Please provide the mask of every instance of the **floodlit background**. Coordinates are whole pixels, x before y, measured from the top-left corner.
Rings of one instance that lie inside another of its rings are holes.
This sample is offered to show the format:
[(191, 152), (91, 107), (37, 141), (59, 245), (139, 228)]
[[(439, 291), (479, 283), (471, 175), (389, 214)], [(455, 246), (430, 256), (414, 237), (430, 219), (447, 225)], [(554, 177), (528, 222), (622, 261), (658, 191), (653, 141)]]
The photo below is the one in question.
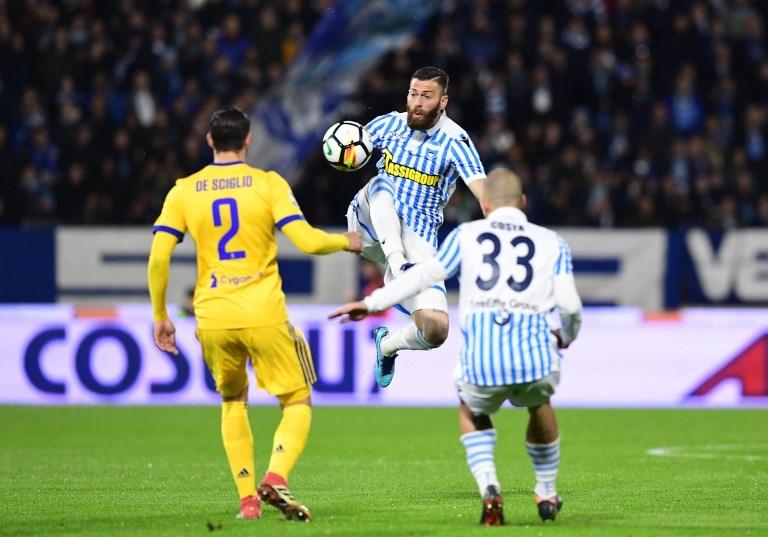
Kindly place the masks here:
[[(288, 178), (310, 223), (331, 228), (344, 227), (347, 202), (375, 171), (374, 158), (364, 170), (345, 174), (334, 171), (321, 158), (320, 138), (329, 124), (343, 118), (366, 122), (379, 114), (402, 109), (410, 75), (419, 65), (440, 65), (451, 74), (449, 115), (470, 132), (487, 169), (505, 163), (524, 178), (531, 220), (557, 228), (573, 247), (577, 284), (588, 309), (582, 337), (567, 354), (559, 403), (580, 406), (765, 405), (768, 396), (766, 314), (768, 298), (768, 43), (765, 38), (766, 4), (754, 1), (573, 0), (567, 1), (268, 1), (54, 2), (0, 2), (0, 235), (1, 403), (212, 403), (190, 321), (180, 322), (188, 367), (168, 359), (150, 345), (145, 272), (151, 226), (173, 181), (204, 166), (212, 158), (203, 138), (211, 112), (226, 103), (239, 105), (253, 118), (254, 144), (248, 158), (255, 165), (280, 171)], [(294, 320), (309, 332), (321, 379), (317, 390), (320, 403), (453, 404), (450, 371), (460, 343), (455, 333), (438, 353), (407, 353), (392, 395), (369, 393), (373, 350), (366, 325), (344, 330), (322, 319), (332, 306), (380, 285), (377, 269), (345, 254), (313, 259), (302, 255), (281, 237), (280, 267)], [(195, 269), (192, 241), (183, 242), (174, 259), (169, 299), (186, 315)], [(446, 209), (441, 238), (456, 224), (481, 216), (477, 204), (462, 184)], [(626, 380), (655, 383), (656, 390), (623, 389)], [(385, 322), (403, 322), (395, 312)]]
[[(401, 353), (393, 385), (378, 391), (373, 378), (373, 327), (406, 322), (396, 311), (350, 326), (324, 320), (330, 310), (383, 284), (378, 267), (350, 255), (304, 257), (279, 233), (279, 263), (292, 321), (306, 334), (318, 372), (311, 439), (291, 479), (291, 488), (316, 516), (311, 527), (284, 522), (273, 509), (257, 521), (234, 521), (237, 500), (221, 445), (219, 399), (200, 356), (190, 295), (196, 273), (193, 241), (185, 240), (175, 251), (169, 293), (181, 354), (174, 358), (155, 349), (145, 273), (152, 224), (172, 183), (212, 161), (203, 137), (212, 111), (223, 105), (237, 104), (253, 119), (252, 165), (279, 171), (289, 180), (310, 224), (344, 230), (347, 203), (375, 172), (375, 159), (357, 173), (337, 173), (322, 159), (321, 134), (340, 118), (366, 123), (379, 114), (403, 109), (410, 75), (419, 66), (437, 65), (450, 73), (448, 115), (469, 131), (487, 169), (505, 163), (524, 180), (531, 220), (558, 230), (573, 248), (576, 282), (586, 306), (582, 334), (564, 356), (561, 385), (553, 399), (563, 446), (558, 488), (566, 503), (555, 524), (541, 525), (533, 501), (533, 476), (523, 443), (527, 412), (505, 408), (493, 420), (499, 436), (496, 452), (509, 534), (614, 536), (767, 535), (768, 414), (768, 2), (752, 0), (0, 0), (0, 535), (27, 536), (267, 535), (414, 536), (488, 535), (477, 523), (481, 505), (458, 438), (452, 371), (462, 342), (454, 308), (450, 339), (437, 351)], [(251, 388), (249, 416), (255, 439), (256, 472), (264, 472), (279, 411), (273, 400)], [(446, 210), (440, 240), (456, 225), (480, 216), (479, 207), (462, 183)], [(456, 305), (456, 281), (448, 282), (449, 304)]]

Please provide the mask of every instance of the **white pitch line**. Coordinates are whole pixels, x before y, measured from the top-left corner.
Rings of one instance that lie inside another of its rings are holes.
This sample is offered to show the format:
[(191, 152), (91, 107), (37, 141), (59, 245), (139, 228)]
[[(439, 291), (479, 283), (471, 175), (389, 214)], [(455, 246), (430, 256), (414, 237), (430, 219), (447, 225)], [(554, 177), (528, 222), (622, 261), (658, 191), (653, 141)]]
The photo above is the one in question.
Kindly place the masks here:
[(768, 455), (756, 454), (749, 453), (745, 454), (734, 454), (722, 453), (726, 451), (749, 450), (768, 451), (768, 444), (709, 444), (698, 446), (673, 446), (652, 448), (647, 450), (646, 454), (652, 456), (683, 458), (741, 460), (750, 462), (768, 460)]

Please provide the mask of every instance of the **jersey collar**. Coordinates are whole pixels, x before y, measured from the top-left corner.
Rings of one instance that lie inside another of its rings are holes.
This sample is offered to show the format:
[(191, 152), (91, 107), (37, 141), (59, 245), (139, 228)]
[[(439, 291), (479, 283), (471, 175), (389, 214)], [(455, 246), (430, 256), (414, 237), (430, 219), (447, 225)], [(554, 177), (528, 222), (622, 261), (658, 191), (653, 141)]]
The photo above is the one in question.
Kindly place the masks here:
[(212, 162), (211, 165), (216, 166), (227, 166), (239, 164), (241, 164), (244, 162), (241, 160), (234, 160), (236, 161), (220, 162)]
[(486, 217), (490, 218), (493, 216), (498, 217), (504, 219), (527, 222), (527, 217), (523, 211), (517, 208), (509, 206), (501, 207), (494, 210)]

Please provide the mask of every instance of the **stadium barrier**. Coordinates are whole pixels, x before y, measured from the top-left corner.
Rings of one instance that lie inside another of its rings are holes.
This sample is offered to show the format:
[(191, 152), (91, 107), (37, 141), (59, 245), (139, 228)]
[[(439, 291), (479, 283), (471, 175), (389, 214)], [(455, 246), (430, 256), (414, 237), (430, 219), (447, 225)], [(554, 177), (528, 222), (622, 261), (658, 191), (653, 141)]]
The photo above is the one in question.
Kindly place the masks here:
[[(553, 401), (559, 406), (662, 407), (693, 406), (768, 406), (768, 309), (686, 309), (679, 312), (653, 316), (633, 308), (589, 308), (585, 313), (582, 335), (564, 355), (561, 385)], [(44, 405), (93, 404), (215, 404), (218, 400), (194, 335), (194, 319), (181, 319), (176, 323), (180, 356), (172, 357), (157, 350), (152, 343), (152, 327), (149, 306), (127, 304), (110, 311), (91, 311), (64, 305), (0, 306), (0, 403)], [(314, 356), (318, 377), (313, 399), (319, 405), (406, 405), (451, 406), (457, 403), (453, 385), (453, 372), (462, 340), (454, 309), (451, 313), (453, 325), (447, 344), (431, 352), (401, 352), (395, 382), (386, 390), (376, 389), (372, 368), (375, 351), (370, 330), (382, 321), (396, 327), (407, 320), (397, 312), (390, 312), (387, 318), (346, 325), (324, 320), (333, 306), (290, 306), (291, 319), (306, 335)], [(254, 404), (273, 403), (271, 398), (251, 385), (250, 401)]]
[[(768, 305), (768, 230), (757, 229), (711, 232), (695, 229), (668, 232), (660, 229), (625, 230), (562, 229), (561, 233), (572, 246), (577, 285), (586, 304), (633, 306), (651, 310), (679, 307), (684, 304), (719, 305)], [(0, 249), (15, 254), (0, 261), (0, 302), (62, 302), (111, 304), (125, 302), (147, 302), (146, 261), (151, 239), (150, 228), (94, 228), (61, 227), (50, 230), (0, 230)], [(298, 251), (282, 234), (278, 234), (279, 264), (288, 301), (297, 304), (327, 304), (354, 295), (358, 286), (358, 260), (350, 255), (309, 257)], [(181, 303), (188, 288), (195, 282), (194, 241), (186, 239), (175, 250), (168, 296), (170, 302)], [(449, 291), (455, 293), (458, 285), (455, 280), (447, 282)]]

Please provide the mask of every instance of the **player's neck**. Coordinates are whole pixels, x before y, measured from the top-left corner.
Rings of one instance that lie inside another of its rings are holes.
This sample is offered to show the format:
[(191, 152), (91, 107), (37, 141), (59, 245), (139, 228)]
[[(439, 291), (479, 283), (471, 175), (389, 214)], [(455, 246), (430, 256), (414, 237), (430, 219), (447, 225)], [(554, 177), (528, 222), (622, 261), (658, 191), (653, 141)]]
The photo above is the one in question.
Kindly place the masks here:
[(229, 163), (233, 162), (244, 161), (246, 152), (244, 150), (240, 151), (230, 151), (214, 152), (213, 158), (213, 162), (217, 164)]

